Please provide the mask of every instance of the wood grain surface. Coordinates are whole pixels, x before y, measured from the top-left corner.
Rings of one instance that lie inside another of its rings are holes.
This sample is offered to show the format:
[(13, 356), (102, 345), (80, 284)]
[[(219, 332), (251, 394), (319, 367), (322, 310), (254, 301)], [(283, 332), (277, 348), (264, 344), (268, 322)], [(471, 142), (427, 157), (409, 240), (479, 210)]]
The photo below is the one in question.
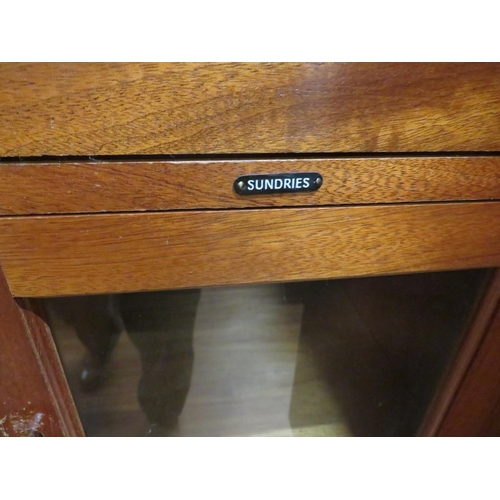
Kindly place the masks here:
[(51, 216), (21, 216), (0, 218), (0, 260), (14, 295), (32, 297), (185, 288), (216, 285), (304, 280), (495, 266), (500, 266), (500, 203), (492, 202), (325, 208), (256, 209), (227, 211), (190, 211), (186, 212)]
[(324, 152), (500, 151), (500, 65), (469, 63), (259, 63), (185, 64), (137, 63), (98, 64), (70, 63), (4, 63), (0, 68), (0, 156), (176, 154), (196, 154)]
[[(361, 158), (270, 160), (193, 161), (40, 163), (0, 164), (0, 215), (28, 214), (108, 212), (183, 209), (264, 207), (275, 206), (303, 206), (461, 200), (500, 199), (500, 156), (468, 157)], [(312, 172), (320, 172), (325, 181), (317, 192), (273, 195), (239, 196), (233, 191), (233, 182), (240, 175), (259, 173)]]
[(29, 301), (24, 302), (25, 309), (24, 313), (13, 298), (0, 268), (0, 436), (71, 436), (84, 435), (48, 328), (42, 318), (29, 308)]

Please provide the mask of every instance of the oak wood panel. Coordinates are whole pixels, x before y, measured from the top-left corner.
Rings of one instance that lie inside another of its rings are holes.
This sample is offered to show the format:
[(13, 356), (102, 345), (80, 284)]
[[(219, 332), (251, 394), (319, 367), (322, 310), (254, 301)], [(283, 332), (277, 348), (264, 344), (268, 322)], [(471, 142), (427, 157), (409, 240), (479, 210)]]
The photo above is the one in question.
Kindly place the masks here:
[(472, 203), (356, 207), (271, 209), (59, 216), (25, 216), (0, 218), (0, 258), (13, 293), (17, 296), (48, 296), (184, 288), (215, 285), (272, 282), (481, 267), (500, 266), (500, 202)]
[(26, 300), (24, 313), (13, 298), (0, 268), (0, 436), (77, 436), (83, 433), (74, 405), (47, 326), (41, 317), (29, 308), (29, 304)]
[(478, 151), (500, 151), (500, 65), (469, 63), (222, 63), (218, 64), (106, 63), (5, 63), (0, 66), (0, 156), (171, 154), (329, 152)]
[[(350, 158), (324, 159), (202, 161), (104, 162), (0, 164), (0, 214), (26, 214), (104, 212), (210, 208), (237, 208), (267, 206), (294, 206), (461, 200), (500, 199), (500, 157), (485, 156), (479, 157)], [(255, 173), (305, 172), (316, 171), (322, 174), (324, 182), (317, 192), (273, 195), (238, 196), (233, 190), (233, 182), (240, 175)]]

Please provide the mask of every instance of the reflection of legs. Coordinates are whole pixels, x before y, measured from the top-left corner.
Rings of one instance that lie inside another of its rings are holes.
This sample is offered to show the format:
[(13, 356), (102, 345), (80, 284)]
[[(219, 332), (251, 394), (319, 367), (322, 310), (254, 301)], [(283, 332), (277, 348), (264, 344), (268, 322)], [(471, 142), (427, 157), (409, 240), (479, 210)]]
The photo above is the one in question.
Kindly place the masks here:
[(141, 353), (142, 375), (138, 389), (139, 401), (151, 424), (169, 427), (175, 423), (183, 408), (189, 389), (193, 365), (193, 330), (197, 306), (200, 294), (200, 290), (184, 290), (176, 291), (124, 294), (118, 298), (123, 321), (132, 341)]
[(113, 297), (109, 295), (101, 295), (97, 296), (86, 296), (52, 299), (50, 305), (63, 319), (67, 323), (74, 327), (79, 338), (88, 351), (83, 363), (83, 367), (80, 378), (82, 388), (87, 390), (97, 387), (103, 380), (107, 374), (106, 367), (122, 328), (118, 316), (113, 313), (112, 306)]

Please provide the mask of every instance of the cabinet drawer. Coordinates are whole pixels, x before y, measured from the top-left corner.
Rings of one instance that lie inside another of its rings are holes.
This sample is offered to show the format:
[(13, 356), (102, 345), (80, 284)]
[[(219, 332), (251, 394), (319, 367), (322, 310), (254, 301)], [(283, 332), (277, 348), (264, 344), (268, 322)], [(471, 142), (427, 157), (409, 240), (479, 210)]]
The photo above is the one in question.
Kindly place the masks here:
[[(93, 162), (65, 163), (0, 163), (0, 215), (67, 213), (156, 211), (186, 209), (210, 209), (367, 204), (413, 202), (500, 199), (500, 156), (458, 156), (454, 157), (414, 157), (346, 158), (168, 161)], [(324, 178), (321, 187), (313, 192), (240, 196), (233, 189), (234, 182), (240, 175), (291, 173), (317, 172)]]

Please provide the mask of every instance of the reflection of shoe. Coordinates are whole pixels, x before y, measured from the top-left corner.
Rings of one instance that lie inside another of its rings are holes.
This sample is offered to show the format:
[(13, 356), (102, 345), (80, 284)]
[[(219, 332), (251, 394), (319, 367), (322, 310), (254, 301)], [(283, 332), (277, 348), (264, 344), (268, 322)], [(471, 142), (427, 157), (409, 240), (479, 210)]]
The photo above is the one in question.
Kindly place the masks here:
[(179, 437), (180, 435), (179, 431), (178, 420), (176, 420), (166, 425), (152, 424), (149, 429), (148, 436), (153, 437)]
[(105, 350), (97, 355), (87, 352), (82, 363), (82, 369), (80, 373), (80, 386), (83, 391), (90, 391), (98, 388), (110, 375), (109, 367), (111, 355), (120, 335), (121, 331), (119, 331), (111, 336)]
[(110, 376), (109, 365), (109, 356), (105, 359), (93, 357), (90, 355), (86, 355), (83, 361), (83, 367), (80, 376), (80, 386), (83, 391), (90, 391), (96, 389)]

